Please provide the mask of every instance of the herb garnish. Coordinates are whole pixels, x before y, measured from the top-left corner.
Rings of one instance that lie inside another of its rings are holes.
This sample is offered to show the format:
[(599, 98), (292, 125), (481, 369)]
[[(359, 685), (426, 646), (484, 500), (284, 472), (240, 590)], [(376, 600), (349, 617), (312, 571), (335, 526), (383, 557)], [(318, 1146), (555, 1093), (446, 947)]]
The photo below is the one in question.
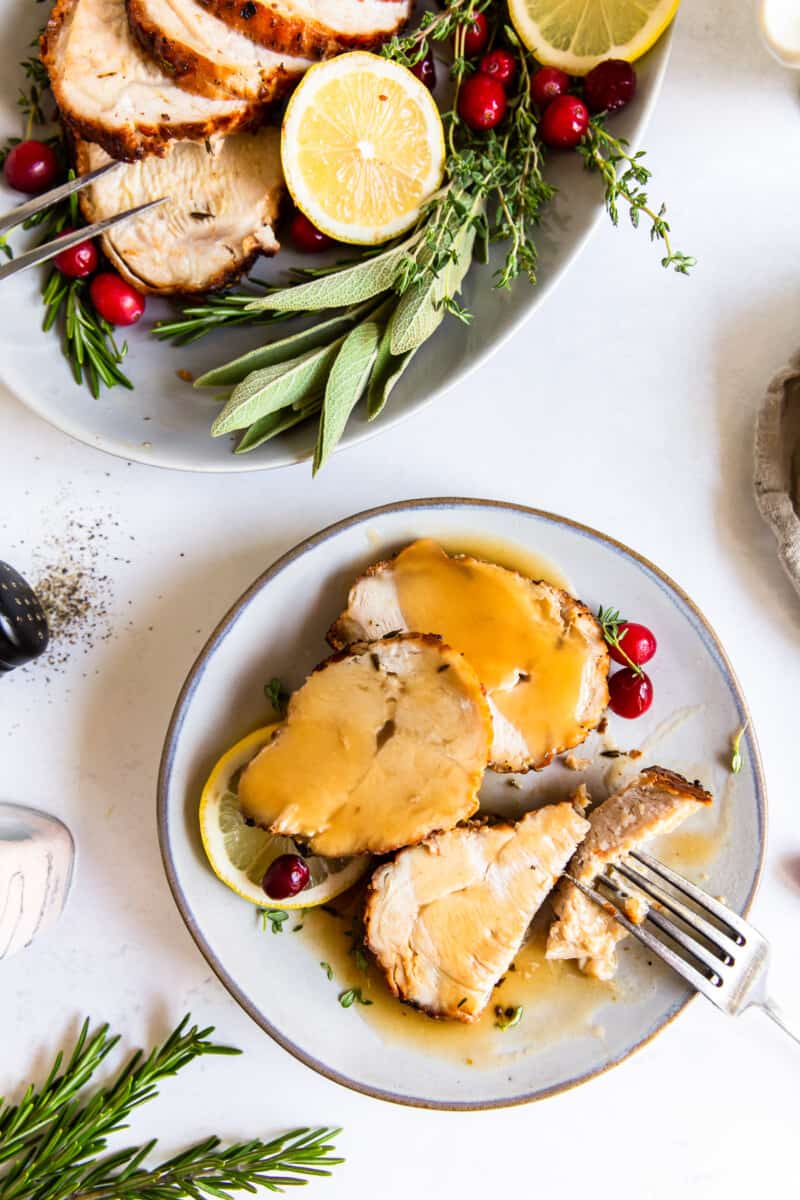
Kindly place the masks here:
[(738, 730), (731, 740), (731, 752), (730, 769), (733, 774), (737, 774), (741, 772), (743, 764), (743, 757), (741, 751), (741, 741), (749, 725), (749, 720)]
[(643, 676), (644, 673), (641, 666), (637, 665), (626, 653), (622, 643), (627, 633), (627, 627), (620, 630), (620, 626), (627, 625), (617, 610), (610, 608), (606, 609), (600, 607), (597, 615), (605, 641), (619, 652), (636, 675)]
[(365, 1006), (372, 1005), (373, 1001), (362, 996), (361, 987), (350, 989), (341, 993), (338, 999), (340, 1004), (344, 1008), (348, 1008), (352, 1006), (354, 1002)]
[(334, 974), (333, 970), (331, 966), (328, 962), (321, 961), (319, 965), (325, 972), (328, 980), (331, 981), (333, 980)]
[[(418, 349), (434, 334), (447, 314), (468, 323), (472, 316), (457, 299), (474, 258), (486, 263), (490, 242), (502, 242), (506, 253), (493, 282), (505, 290), (521, 275), (537, 283), (536, 229), (555, 191), (545, 176), (544, 152), (537, 135), (539, 116), (530, 96), (530, 75), (536, 64), (507, 24), (505, 7), (494, 0), (446, 0), (441, 11), (424, 13), (416, 29), (390, 39), (381, 50), (384, 56), (411, 67), (425, 57), (433, 43), (452, 38), (455, 52), (450, 74), (456, 86), (451, 109), (443, 114), (447, 153), (444, 183), (424, 208), (415, 227), (393, 243), (357, 259), (315, 269), (293, 272), (286, 287), (268, 288), (261, 298), (230, 297), (234, 309), (224, 319), (259, 321), (326, 313), (333, 314), (302, 332), (265, 345), (198, 378), (194, 386), (228, 389), (228, 401), (212, 426), (212, 437), (239, 433), (236, 453), (248, 452), (295, 425), (314, 418), (318, 424), (313, 472), (326, 463), (358, 402), (365, 401), (368, 420), (378, 417)], [(600, 176), (610, 219), (617, 224), (621, 205), (627, 205), (634, 227), (645, 217), (650, 223), (651, 239), (663, 245), (662, 263), (685, 275), (694, 261), (672, 247), (665, 208), (652, 206), (644, 189), (651, 175), (642, 162), (642, 152), (630, 153), (625, 140), (608, 133), (602, 116), (594, 116), (580, 149), (586, 168)], [(460, 83), (477, 67), (464, 53), (465, 30), (479, 11), (487, 15), (491, 44), (501, 38), (511, 49), (517, 65), (516, 82), (509, 90), (507, 116), (496, 130), (475, 132), (457, 115)], [(179, 320), (160, 327), (156, 335), (182, 341), (196, 338), (221, 324), (218, 312), (193, 306)]]
[(268, 683), (264, 685), (264, 692), (266, 697), (270, 702), (275, 712), (281, 719), (285, 718), (287, 710), (289, 698), (289, 693), (284, 687), (281, 680), (277, 677), (273, 677)]
[(262, 909), (260, 912), (262, 923), (262, 929), (265, 933), (269, 922), (273, 934), (281, 933), (283, 924), (288, 920), (290, 914), (288, 910), (274, 909)]
[(523, 1006), (509, 1006), (502, 1010), (495, 1022), (495, 1027), (503, 1031), (516, 1027), (521, 1021), (523, 1014)]
[(109, 1137), (128, 1126), (130, 1114), (158, 1094), (158, 1084), (204, 1055), (238, 1055), (238, 1050), (209, 1041), (213, 1028), (188, 1027), (188, 1015), (161, 1045), (155, 1046), (147, 1056), (138, 1050), (115, 1077), (87, 1097), (83, 1091), (120, 1039), (105, 1024), (92, 1034), (86, 1020), (69, 1057), (59, 1052), (43, 1085), (29, 1085), (18, 1105), (0, 1103), (0, 1196), (5, 1200), (179, 1200), (207, 1196), (225, 1200), (239, 1192), (253, 1193), (258, 1186), (275, 1191), (307, 1182), (309, 1177), (324, 1176), (343, 1159), (332, 1156), (334, 1129), (297, 1129), (267, 1142), (257, 1139), (223, 1146), (217, 1137), (209, 1137), (155, 1166), (144, 1166), (157, 1141), (107, 1152)]

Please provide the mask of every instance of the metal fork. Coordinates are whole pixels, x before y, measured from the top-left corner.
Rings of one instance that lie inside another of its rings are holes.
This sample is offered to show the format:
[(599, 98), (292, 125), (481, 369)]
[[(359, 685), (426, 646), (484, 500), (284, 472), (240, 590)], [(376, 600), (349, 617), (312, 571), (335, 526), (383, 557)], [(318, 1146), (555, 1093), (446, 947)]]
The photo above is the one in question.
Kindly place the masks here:
[[(0, 281), (28, 268), (53, 258), (62, 251), (94, 237), (124, 220), (142, 213), (165, 202), (168, 197), (162, 197), (73, 231), (37, 247), (15, 258), (0, 268)], [(0, 217), (0, 235), (17, 226), (41, 211), (57, 203), (115, 170), (124, 164), (119, 161), (114, 161), (56, 187), (19, 205)]]
[[(767, 991), (768, 943), (764, 937), (736, 913), (651, 856), (640, 851), (631, 851), (626, 860), (612, 865), (589, 886), (569, 875), (565, 876), (582, 892), (609, 913), (631, 934), (719, 1008), (734, 1016), (755, 1005), (800, 1044), (800, 1027), (794, 1029)], [(624, 911), (625, 902), (639, 892), (649, 904), (643, 924), (634, 923)], [(634, 893), (617, 880), (616, 875), (633, 885)]]

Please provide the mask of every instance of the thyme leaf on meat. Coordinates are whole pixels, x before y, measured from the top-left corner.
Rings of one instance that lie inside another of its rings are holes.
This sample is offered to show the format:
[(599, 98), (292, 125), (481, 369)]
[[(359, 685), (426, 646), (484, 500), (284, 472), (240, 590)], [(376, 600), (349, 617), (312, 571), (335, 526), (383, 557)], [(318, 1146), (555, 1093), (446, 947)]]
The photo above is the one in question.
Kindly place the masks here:
[(598, 618), (605, 641), (622, 655), (628, 665), (636, 675), (641, 677), (644, 673), (641, 666), (637, 665), (627, 654), (622, 644), (627, 633), (626, 623), (617, 610), (610, 608), (606, 609), (601, 606), (598, 611)]

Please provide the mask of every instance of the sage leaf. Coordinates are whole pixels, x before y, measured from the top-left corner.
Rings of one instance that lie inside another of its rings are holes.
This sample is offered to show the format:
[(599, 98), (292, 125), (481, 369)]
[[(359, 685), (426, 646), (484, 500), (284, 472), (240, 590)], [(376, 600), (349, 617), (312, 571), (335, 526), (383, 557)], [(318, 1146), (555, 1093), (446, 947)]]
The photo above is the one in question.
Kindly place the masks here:
[(400, 245), (373, 257), (367, 258), (349, 267), (303, 284), (297, 284), (271, 293), (255, 300), (248, 307), (248, 311), (267, 309), (285, 311), (316, 310), (353, 305), (379, 295), (392, 287), (399, 269), (414, 241), (410, 239)]
[(227, 403), (210, 428), (212, 436), (217, 437), (237, 429), (242, 429), (278, 410), (292, 406), (304, 397), (321, 389), (345, 339), (344, 335), (330, 343), (287, 362), (276, 364), (253, 372), (235, 387)]
[(451, 259), (443, 269), (431, 277), (411, 286), (402, 296), (392, 320), (390, 346), (392, 354), (400, 355), (417, 348), (433, 334), (441, 323), (447, 311), (445, 301), (454, 297), (460, 290), (465, 276), (471, 264), (476, 231), (474, 223), (470, 221), (463, 226), (453, 239)]
[(234, 386), (243, 380), (253, 371), (286, 361), (326, 343), (337, 333), (345, 331), (347, 327), (369, 310), (369, 304), (364, 304), (313, 326), (252, 350), (221, 366), (214, 368), (197, 378), (194, 383), (195, 388), (215, 386)]
[(314, 457), (313, 470), (315, 474), (322, 467), (340, 438), (352, 411), (365, 390), (376, 355), (381, 334), (381, 325), (377, 319), (371, 319), (356, 326), (345, 338), (328, 376)]
[(321, 402), (318, 396), (314, 404), (299, 411), (292, 409), (278, 411), (258, 420), (247, 430), (238, 443), (235, 449), (236, 454), (249, 452), (272, 438), (307, 419), (320, 409)]
[(394, 387), (410, 362), (417, 350), (410, 350), (401, 355), (394, 355), (391, 351), (391, 337), (392, 331), (390, 322), (383, 334), (370, 377), (367, 395), (367, 410), (368, 420), (373, 421), (383, 409)]

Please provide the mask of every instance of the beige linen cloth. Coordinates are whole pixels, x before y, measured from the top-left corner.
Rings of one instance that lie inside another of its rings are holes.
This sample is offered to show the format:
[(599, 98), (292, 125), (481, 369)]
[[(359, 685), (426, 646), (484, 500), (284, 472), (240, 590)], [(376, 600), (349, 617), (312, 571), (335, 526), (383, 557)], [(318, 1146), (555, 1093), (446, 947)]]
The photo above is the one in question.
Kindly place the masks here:
[(788, 367), (773, 378), (762, 403), (757, 422), (754, 459), (754, 481), (756, 500), (763, 517), (772, 528), (777, 540), (780, 560), (796, 589), (800, 591), (800, 354)]

